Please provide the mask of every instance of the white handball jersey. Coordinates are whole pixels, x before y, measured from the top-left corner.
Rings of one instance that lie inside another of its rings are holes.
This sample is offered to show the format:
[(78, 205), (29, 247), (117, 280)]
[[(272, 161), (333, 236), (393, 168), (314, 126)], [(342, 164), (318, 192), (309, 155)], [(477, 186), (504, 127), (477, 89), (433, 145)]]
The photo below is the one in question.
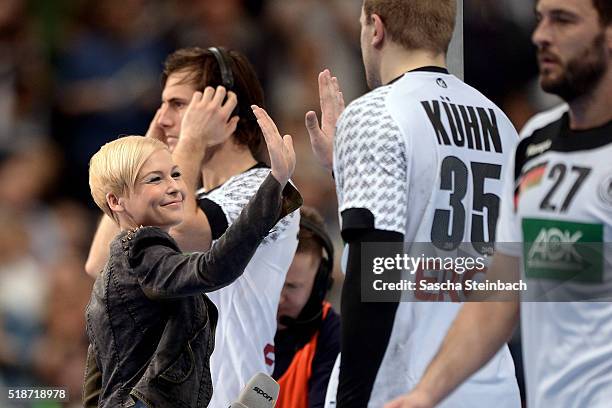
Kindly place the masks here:
[[(576, 302), (521, 302), (521, 326), (528, 404), (529, 408), (561, 407), (566, 408), (596, 408), (612, 406), (612, 305), (609, 301), (612, 294), (612, 279), (610, 247), (612, 240), (612, 122), (595, 129), (570, 132), (567, 109), (565, 105), (539, 115), (527, 124), (508, 170), (510, 182), (506, 186), (497, 237), (497, 242), (526, 242), (525, 254), (519, 246), (503, 245), (498, 251), (521, 258), (521, 273), (530, 288), (535, 285), (556, 300), (562, 298)], [(542, 254), (531, 250), (549, 242), (579, 243), (562, 247), (564, 253)], [(585, 257), (581, 250), (597, 246), (605, 252)], [(609, 302), (590, 302), (585, 300), (607, 298)]]
[[(502, 168), (518, 139), (517, 133), (504, 113), (483, 95), (443, 69), (426, 67), (405, 74), (390, 84), (376, 89), (351, 103), (340, 117), (337, 128), (334, 155), (334, 168), (340, 213), (352, 209), (366, 209), (373, 215), (374, 229), (398, 232), (404, 235), (407, 248), (414, 242), (436, 242), (440, 248), (464, 242), (492, 242), (499, 208), (503, 174)], [(374, 383), (368, 407), (377, 408), (415, 386), (438, 349), (460, 307), (461, 303), (401, 302), (397, 310), (388, 344)], [(447, 398), (440, 406), (458, 408), (492, 407), (501, 408), (520, 408), (520, 399), (512, 360), (506, 346), (491, 361)], [(416, 297), (423, 299), (443, 294), (416, 293)], [(351, 220), (341, 219), (343, 229), (354, 227), (346, 224)]]
[[(287, 272), (297, 248), (297, 236), (299, 229), (299, 212), (297, 210), (279, 221), (260, 245), (242, 275), (233, 283), (208, 295), (218, 308), (219, 318), (215, 334), (215, 348), (211, 358), (211, 372), (213, 383), (213, 395), (209, 407), (225, 408), (238, 397), (240, 392), (252, 376), (260, 372), (272, 375), (274, 360), (274, 338), (277, 326), (276, 316), (281, 292)], [(247, 171), (231, 178), (219, 187), (208, 192), (198, 191), (198, 203), (208, 217), (213, 237), (213, 245), (222, 234), (235, 220), (270, 172), (270, 169), (261, 164)]]

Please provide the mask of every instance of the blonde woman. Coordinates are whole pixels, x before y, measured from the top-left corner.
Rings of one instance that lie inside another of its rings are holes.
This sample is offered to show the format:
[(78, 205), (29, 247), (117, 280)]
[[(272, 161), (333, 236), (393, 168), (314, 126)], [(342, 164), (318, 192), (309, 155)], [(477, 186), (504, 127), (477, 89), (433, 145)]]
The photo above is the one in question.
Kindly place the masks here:
[[(145, 406), (150, 408), (171, 406), (207, 407), (212, 395), (209, 361), (214, 345), (214, 333), (218, 316), (216, 308), (204, 293), (221, 288), (239, 277), (260, 243), (280, 218), (298, 208), (302, 201), (296, 190), (287, 182), (295, 167), (295, 155), (290, 136), (281, 137), (264, 110), (253, 105), (253, 110), (263, 131), (271, 159), (271, 172), (238, 218), (208, 252), (183, 254), (167, 230), (183, 220), (183, 201), (186, 197), (186, 190), (179, 170), (165, 144), (152, 138), (129, 136), (104, 145), (92, 158), (90, 164), (90, 186), (93, 198), (101, 209), (118, 224), (121, 231), (111, 244), (109, 260), (97, 280), (86, 312), (89, 347), (83, 397), (86, 406), (113, 407)], [(188, 109), (202, 102), (201, 93), (196, 93)], [(214, 141), (201, 140), (204, 149)]]

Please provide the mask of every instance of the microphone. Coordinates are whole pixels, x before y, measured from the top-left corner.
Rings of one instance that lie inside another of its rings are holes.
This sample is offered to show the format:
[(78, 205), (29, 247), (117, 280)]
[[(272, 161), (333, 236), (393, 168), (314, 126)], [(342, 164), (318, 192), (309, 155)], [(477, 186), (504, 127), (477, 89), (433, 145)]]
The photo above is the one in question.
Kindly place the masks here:
[(241, 392), (238, 401), (232, 403), (229, 408), (274, 408), (277, 400), (280, 389), (280, 385), (271, 377), (263, 373), (258, 373), (250, 379), (250, 380)]

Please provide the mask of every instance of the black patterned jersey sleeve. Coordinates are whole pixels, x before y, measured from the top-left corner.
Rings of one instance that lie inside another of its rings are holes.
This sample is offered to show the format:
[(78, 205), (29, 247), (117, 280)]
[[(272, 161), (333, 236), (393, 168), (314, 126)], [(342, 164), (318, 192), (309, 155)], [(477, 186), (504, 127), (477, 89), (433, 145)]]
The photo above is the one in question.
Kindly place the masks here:
[(374, 229), (404, 233), (407, 219), (407, 203), (408, 191), (406, 142), (398, 125), (388, 112), (385, 105), (389, 87), (381, 87), (356, 100), (347, 107), (339, 119), (337, 126), (334, 150), (334, 171), (343, 232), (353, 229)]

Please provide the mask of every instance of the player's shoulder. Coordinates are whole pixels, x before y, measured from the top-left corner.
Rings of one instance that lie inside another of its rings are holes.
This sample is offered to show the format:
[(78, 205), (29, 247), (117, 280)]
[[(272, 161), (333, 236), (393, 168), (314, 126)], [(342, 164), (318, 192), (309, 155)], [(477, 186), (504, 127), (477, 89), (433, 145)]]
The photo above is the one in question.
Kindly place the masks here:
[(385, 113), (386, 102), (385, 100), (392, 87), (388, 85), (379, 87), (353, 100), (346, 108), (339, 119), (340, 122), (362, 121), (378, 117)]
[(480, 116), (485, 113), (493, 119), (505, 131), (510, 131), (516, 135), (516, 130), (503, 110), (484, 94), (451, 73), (419, 71), (421, 72), (410, 72), (395, 82), (390, 94), (390, 103), (394, 108), (395, 116), (405, 116), (407, 112), (417, 112), (423, 114), (423, 105), (428, 104), (435, 110), (444, 111), (448, 109), (459, 112), (467, 111), (468, 116), (473, 109)]
[(240, 198), (237, 196), (250, 198), (255, 193), (270, 171), (269, 167), (262, 163), (261, 163), (239, 174), (232, 176), (228, 180), (218, 187), (206, 193), (202, 190), (198, 191), (198, 196), (213, 199), (219, 198), (225, 201)]
[[(474, 109), (482, 120), (482, 116), (488, 116), (495, 122), (495, 126), (498, 127), (500, 134), (504, 135), (512, 141), (512, 147), (516, 145), (518, 139), (518, 132), (514, 125), (503, 109), (494, 102), (479, 90), (468, 84), (453, 75), (453, 84), (448, 87), (456, 87), (455, 93), (460, 96), (463, 102), (459, 104), (460, 111)], [(452, 94), (451, 99), (453, 98)]]
[(515, 157), (515, 176), (518, 176), (522, 167), (531, 161), (536, 159), (549, 150), (553, 144), (553, 140), (562, 123), (564, 116), (568, 111), (568, 106), (564, 104), (551, 109), (537, 114), (528, 121), (521, 131), (521, 138), (516, 148)]
[(396, 135), (400, 131), (398, 126), (391, 114), (387, 102), (387, 97), (392, 89), (391, 85), (386, 85), (377, 88), (365, 94), (351, 102), (346, 108), (339, 118), (337, 125), (337, 143), (347, 138), (353, 142), (357, 142), (365, 140), (372, 142), (376, 140), (376, 135), (385, 134), (388, 136)]
[(569, 106), (565, 103), (548, 110), (537, 114), (527, 121), (520, 133), (522, 139), (532, 137), (539, 131), (552, 125), (562, 119), (563, 115), (569, 110)]
[(500, 107), (488, 97), (476, 88), (458, 78), (453, 76), (454, 84), (457, 88), (456, 92), (467, 98), (469, 105), (477, 106), (494, 110), (497, 116), (502, 117), (506, 122), (511, 123), (511, 121)]
[(563, 104), (549, 110), (534, 115), (525, 125), (520, 133), (521, 137), (516, 153), (517, 159), (521, 156), (535, 156), (547, 150), (552, 143), (551, 139), (554, 137), (559, 125), (562, 121), (569, 108), (567, 104)]
[(252, 185), (256, 185), (257, 189), (264, 180), (270, 172), (270, 168), (264, 163), (258, 163), (258, 164), (245, 171), (230, 178), (223, 186), (227, 189), (239, 188)]
[(531, 118), (527, 122), (524, 126), (521, 131), (521, 135), (527, 136), (531, 134), (537, 130), (541, 129), (558, 121), (562, 119), (563, 115), (569, 111), (569, 106), (565, 103), (559, 105), (545, 111), (537, 113)]

